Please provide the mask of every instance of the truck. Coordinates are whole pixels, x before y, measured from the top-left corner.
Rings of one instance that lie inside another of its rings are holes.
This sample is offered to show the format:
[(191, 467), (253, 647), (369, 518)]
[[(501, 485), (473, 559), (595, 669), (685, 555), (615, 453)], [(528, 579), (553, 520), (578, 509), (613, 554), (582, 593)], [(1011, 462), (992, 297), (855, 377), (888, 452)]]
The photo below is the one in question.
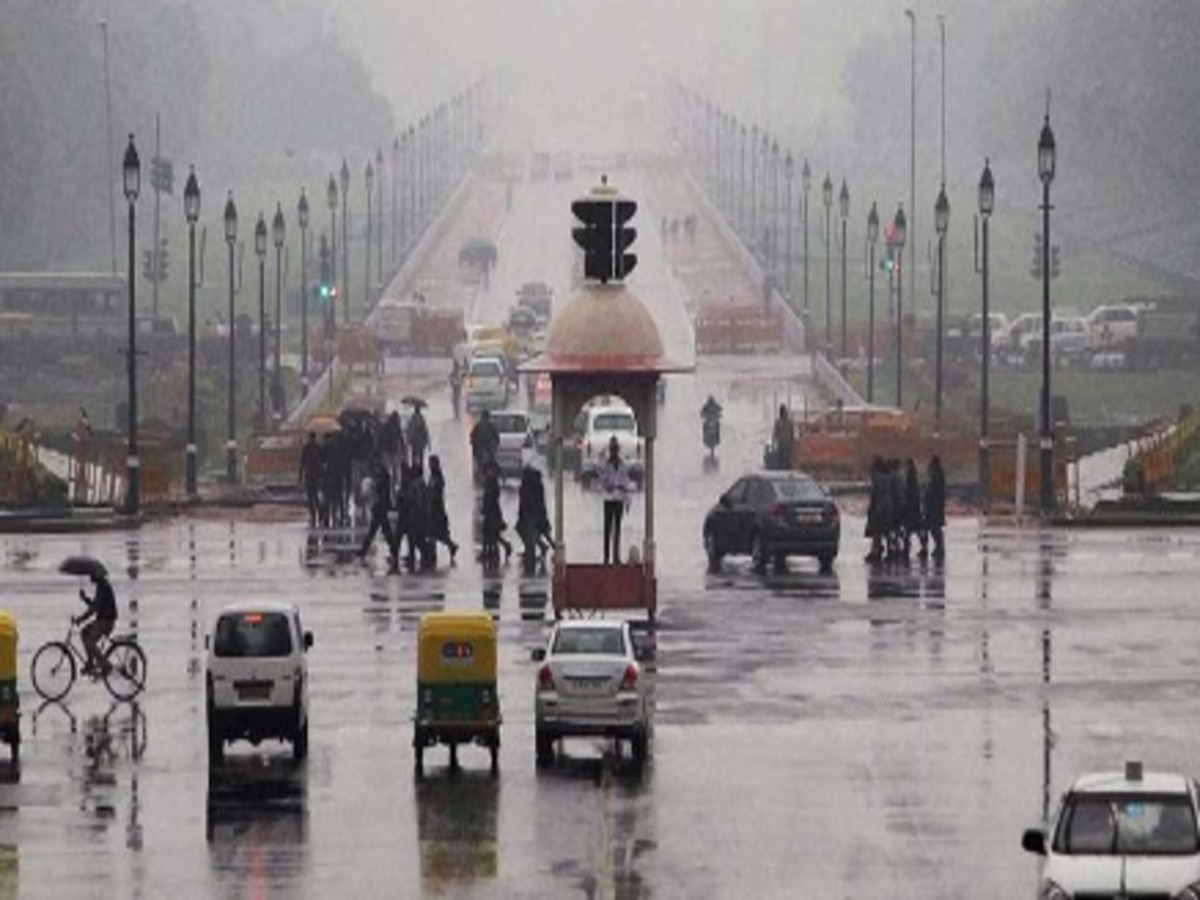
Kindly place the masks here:
[(696, 352), (702, 354), (742, 354), (775, 353), (782, 351), (784, 340), (784, 328), (782, 316), (779, 312), (768, 312), (756, 304), (715, 304), (699, 308), (695, 315), (695, 330)]
[(379, 303), (370, 320), (370, 328), (383, 355), (395, 355), (408, 354), (428, 357), (451, 356), (456, 346), (465, 338), (462, 311), (432, 307), (419, 301), (406, 301), (384, 297)]

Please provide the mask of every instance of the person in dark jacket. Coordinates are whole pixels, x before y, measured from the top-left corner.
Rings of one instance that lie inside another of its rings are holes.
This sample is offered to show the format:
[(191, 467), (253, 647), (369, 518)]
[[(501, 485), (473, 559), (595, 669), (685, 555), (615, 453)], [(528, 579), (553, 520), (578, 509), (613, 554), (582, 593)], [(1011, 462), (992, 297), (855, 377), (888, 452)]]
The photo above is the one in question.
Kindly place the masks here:
[(406, 437), (412, 465), (424, 467), (424, 456), (429, 444), (429, 432), (419, 404), (408, 421)]
[(507, 527), (500, 504), (500, 487), (497, 472), (493, 469), (486, 474), (482, 494), (482, 550), (480, 558), (486, 567), (499, 565), (499, 549), (502, 545), (505, 550), (505, 561), (511, 558), (512, 546), (503, 536), (503, 532)]
[(322, 465), (322, 448), (318, 441), (315, 433), (310, 432), (301, 452), (299, 477), (305, 489), (310, 527), (317, 526), (320, 510), (321, 473)]
[(872, 462), (870, 471), (869, 500), (865, 536), (871, 540), (871, 547), (864, 560), (872, 564), (881, 562), (884, 555), (884, 542), (890, 517), (890, 491), (886, 465), (883, 459), (877, 456)]
[(429, 571), (433, 567), (430, 550), (432, 526), (432, 517), (428, 486), (425, 481), (422, 467), (415, 462), (406, 468), (406, 481), (403, 490), (405, 513), (407, 546), (406, 566), (409, 571)]
[(95, 587), (93, 597), (89, 599), (83, 589), (79, 591), (80, 598), (87, 608), (84, 613), (72, 620), (76, 625), (83, 625), (80, 634), (81, 640), (86, 652), (87, 659), (82, 671), (84, 675), (105, 674), (109, 665), (103, 658), (99, 650), (99, 642), (111, 634), (118, 616), (118, 610), (114, 590), (106, 574), (98, 570), (91, 573), (91, 579)]
[(887, 462), (890, 499), (890, 520), (888, 525), (887, 554), (889, 560), (897, 561), (901, 558), (903, 549), (903, 535), (907, 514), (904, 472), (899, 459), (892, 459)]
[(429, 462), (428, 491), (430, 519), (430, 536), (433, 558), (436, 565), (436, 543), (446, 544), (450, 554), (451, 565), (455, 563), (458, 545), (451, 536), (448, 516), (445, 504), (445, 480), (438, 455), (430, 455)]
[(533, 574), (539, 557), (544, 558), (546, 547), (547, 537), (550, 532), (544, 490), (540, 472), (532, 466), (526, 465), (523, 470), (519, 491), (517, 533), (523, 544), (523, 569), (526, 575)]
[(773, 449), (772, 468), (778, 470), (790, 470), (793, 462), (794, 434), (794, 425), (789, 411), (786, 405), (780, 404), (779, 413), (773, 427), (772, 438)]
[(481, 414), (479, 419), (472, 428), (470, 435), (470, 441), (472, 452), (474, 476), (477, 482), (481, 483), (485, 482), (487, 466), (494, 461), (499, 445), (499, 433), (491, 419), (489, 411), (485, 409)]
[(358, 551), (359, 557), (365, 557), (378, 532), (382, 531), (390, 555), (396, 540), (392, 531), (389, 515), (393, 507), (391, 478), (387, 467), (381, 458), (376, 460), (372, 476), (372, 497), (370, 525), (363, 542)]
[(927, 545), (927, 539), (922, 512), (921, 488), (915, 463), (910, 457), (904, 463), (905, 485), (905, 506), (903, 552), (903, 559), (907, 561), (911, 557), (913, 535), (917, 535), (922, 549)]
[(946, 488), (944, 471), (939, 456), (935, 454), (930, 458), (925, 495), (925, 526), (933, 542), (933, 559), (938, 562), (942, 561), (945, 555), (944, 538)]

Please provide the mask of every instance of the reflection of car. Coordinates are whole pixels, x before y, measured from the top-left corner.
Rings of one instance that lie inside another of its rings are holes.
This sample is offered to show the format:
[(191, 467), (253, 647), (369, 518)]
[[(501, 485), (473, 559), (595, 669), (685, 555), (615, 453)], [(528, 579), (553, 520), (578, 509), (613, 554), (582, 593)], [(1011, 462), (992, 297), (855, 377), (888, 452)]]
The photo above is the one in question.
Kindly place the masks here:
[(491, 414), (491, 419), (497, 430), (499, 437), (499, 445), (496, 452), (496, 458), (502, 477), (519, 476), (524, 465), (531, 459), (534, 449), (534, 440), (529, 414), (521, 410), (504, 409)]
[(308, 752), (308, 696), (306, 651), (312, 646), (312, 634), (302, 629), (298, 608), (292, 604), (266, 602), (233, 604), (222, 609), (209, 636), (206, 681), (206, 710), (210, 762), (221, 762), (225, 742), (244, 738), (256, 745), (265, 737), (291, 741), (295, 760), (302, 760)]
[(604, 398), (588, 403), (579, 413), (574, 424), (574, 443), (577, 475), (585, 485), (589, 484), (608, 457), (611, 438), (617, 438), (621, 456), (630, 478), (636, 485), (640, 485), (644, 474), (643, 455), (643, 439), (639, 436), (637, 424), (633, 411), (626, 403), (618, 398)]
[(1127, 763), (1125, 771), (1086, 775), (1077, 779), (1064, 796), (1048, 830), (1027, 830), (1021, 844), (1027, 851), (1044, 857), (1038, 896), (1047, 900), (1071, 900), (1075, 898), (1139, 897), (1169, 900), (1197, 900), (1200, 896), (1200, 840), (1196, 783), (1182, 774), (1143, 772), (1140, 762)]
[(473, 357), (469, 362), (464, 380), (465, 404), (468, 411), (499, 409), (507, 405), (508, 399), (508, 378), (502, 358), (491, 356)]
[(535, 744), (537, 765), (544, 766), (552, 762), (554, 741), (567, 736), (599, 736), (628, 741), (635, 763), (644, 762), (648, 740), (648, 708), (645, 678), (639, 663), (629, 623), (622, 620), (561, 620), (554, 625), (545, 648), (533, 651), (533, 660), (541, 663), (537, 677), (535, 700)]
[(813, 478), (801, 472), (766, 472), (742, 477), (722, 495), (706, 516), (703, 528), (704, 545), (710, 566), (716, 569), (725, 555), (750, 555), (757, 570), (764, 571), (769, 560), (781, 569), (786, 563), (786, 557), (792, 555), (815, 557), (824, 571), (828, 571), (838, 554), (840, 539), (840, 515), (836, 503)]

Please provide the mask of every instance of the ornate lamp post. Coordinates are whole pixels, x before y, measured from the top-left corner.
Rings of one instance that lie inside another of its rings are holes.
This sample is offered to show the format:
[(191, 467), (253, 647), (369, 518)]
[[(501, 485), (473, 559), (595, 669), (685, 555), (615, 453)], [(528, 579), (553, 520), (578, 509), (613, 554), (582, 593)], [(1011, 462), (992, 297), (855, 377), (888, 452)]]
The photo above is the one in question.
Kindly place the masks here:
[(750, 201), (749, 227), (746, 236), (746, 244), (752, 250), (756, 240), (757, 224), (757, 182), (758, 168), (757, 164), (758, 154), (758, 126), (754, 125), (751, 130), (749, 149), (751, 159)]
[(841, 221), (842, 280), (841, 285), (841, 359), (848, 359), (847, 329), (847, 226), (850, 207), (850, 195), (844, 178), (839, 195), (839, 210)]
[(759, 248), (759, 259), (765, 271), (769, 274), (770, 267), (768, 237), (769, 233), (768, 212), (767, 206), (770, 193), (768, 174), (770, 139), (764, 128), (760, 150), (760, 195), (758, 200), (759, 216), (759, 234), (754, 236), (752, 245)]
[(339, 204), (339, 194), (337, 182), (334, 176), (331, 172), (327, 184), (327, 203), (329, 207), (331, 217), (330, 240), (331, 245), (330, 262), (331, 284), (337, 284), (337, 230), (336, 223)]
[(779, 250), (778, 246), (779, 228), (779, 193), (780, 181), (779, 176), (781, 159), (777, 140), (772, 139), (770, 155), (771, 163), (771, 212), (768, 235), (769, 237), (767, 249), (768, 268), (772, 281), (778, 277)]
[(224, 211), (224, 234), (228, 249), (229, 297), (228, 329), (229, 335), (229, 356), (227, 390), (227, 429), (226, 452), (227, 480), (230, 485), (236, 484), (237, 480), (236, 402), (235, 379), (235, 247), (237, 236), (237, 212), (233, 197), (233, 192), (229, 191)]
[(409, 221), (405, 236), (405, 247), (410, 246), (414, 242), (417, 231), (417, 143), (417, 133), (415, 127), (410, 123), (406, 135), (407, 187), (409, 203)]
[(200, 212), (201, 198), (200, 190), (193, 165), (190, 169), (184, 192), (184, 209), (189, 231), (188, 333), (188, 414), (185, 481), (186, 493), (189, 498), (194, 498), (197, 493), (196, 395), (196, 285), (195, 268), (196, 264), (195, 229)]
[(868, 260), (869, 301), (867, 348), (867, 398), (869, 405), (874, 403), (875, 320), (875, 255), (879, 234), (879, 219), (876, 205), (873, 201), (868, 217), (867, 230)]
[(897, 409), (903, 409), (902, 377), (903, 369), (902, 351), (903, 337), (902, 296), (903, 292), (903, 250), (907, 235), (907, 222), (902, 205), (899, 205), (893, 221), (893, 235), (892, 240), (895, 251), (896, 289), (896, 307), (895, 348), (896, 358), (895, 365), (896, 385), (895, 392)]
[(136, 203), (140, 190), (140, 161), (132, 133), (123, 158), (123, 180), (124, 194), (128, 204), (128, 336), (127, 359), (128, 387), (128, 421), (125, 513), (136, 516), (140, 510), (140, 467), (138, 433), (138, 408), (136, 354), (135, 264), (136, 258)]
[(803, 208), (803, 313), (804, 337), (807, 349), (811, 349), (810, 324), (809, 276), (809, 200), (811, 185), (811, 170), (807, 158), (803, 162), (801, 173), (801, 181)]
[(267, 228), (263, 214), (260, 210), (254, 233), (255, 241), (255, 253), (258, 258), (259, 276), (259, 385), (258, 418), (259, 428), (266, 424), (266, 327), (265, 294), (265, 258), (267, 247)]
[(382, 148), (377, 148), (375, 160), (375, 165), (377, 177), (377, 191), (375, 208), (378, 221), (376, 229), (376, 266), (377, 272), (376, 285), (382, 285), (383, 279), (383, 270), (382, 266), (383, 254), (384, 213), (383, 208), (383, 193), (384, 171)]
[(391, 259), (393, 267), (397, 266), (398, 254), (398, 204), (397, 187), (399, 179), (400, 140), (397, 136), (393, 141), (391, 154), (392, 160), (390, 185), (391, 189)]
[(831, 238), (831, 211), (833, 196), (833, 186), (828, 172), (822, 187), (822, 195), (825, 214), (825, 272), (826, 290), (825, 319), (825, 353), (827, 360), (832, 354), (831, 323), (831, 259), (832, 255)]
[(935, 384), (935, 421), (940, 425), (943, 402), (944, 328), (944, 258), (945, 238), (949, 223), (950, 209), (943, 185), (940, 190), (935, 205), (935, 228), (938, 240), (937, 249), (938, 253), (936, 329)]
[(789, 304), (794, 309), (792, 274), (793, 241), (792, 234), (792, 189), (795, 172), (795, 166), (792, 154), (790, 150), (786, 154), (784, 165), (786, 219), (785, 234), (785, 276), (786, 292)]
[(1056, 145), (1047, 110), (1038, 143), (1038, 172), (1043, 185), (1042, 272), (1043, 291), (1042, 318), (1042, 377), (1040, 415), (1040, 502), (1042, 517), (1052, 516), (1055, 510), (1055, 499), (1053, 461), (1053, 435), (1050, 406), (1051, 392), (1050, 340), (1051, 332), (1050, 278), (1051, 267), (1050, 210), (1050, 186), (1055, 176), (1056, 164)]
[(310, 299), (307, 288), (307, 232), (309, 225), (309, 207), (305, 191), (303, 187), (297, 209), (298, 222), (301, 232), (301, 385), (302, 396), (306, 396), (309, 388), (308, 375), (309, 352), (308, 347), (308, 312)]
[(978, 196), (980, 216), (982, 220), (982, 316), (980, 426), (979, 457), (980, 486), (984, 509), (990, 508), (990, 387), (989, 383), (991, 344), (989, 298), (989, 219), (994, 209), (994, 182), (989, 160), (985, 160), (985, 166), (979, 184)]
[(746, 193), (746, 163), (747, 129), (743, 122), (740, 128), (740, 153), (738, 199), (738, 220), (743, 239), (748, 225), (747, 219)]
[(350, 295), (349, 282), (348, 237), (348, 195), (350, 183), (350, 173), (346, 159), (344, 157), (340, 173), (340, 185), (342, 205), (342, 260), (343, 282), (341, 294), (343, 298), (343, 322), (349, 325), (349, 299)]
[(374, 190), (375, 176), (374, 167), (369, 157), (366, 165), (364, 178), (366, 191), (367, 207), (365, 261), (364, 294), (364, 319), (370, 308), (370, 286), (373, 213), (372, 199)]
[(281, 360), (282, 326), (282, 252), (286, 235), (285, 221), (282, 213), (281, 204), (277, 202), (277, 209), (272, 222), (272, 242), (276, 251), (275, 300), (275, 308), (274, 373), (272, 406), (276, 414), (283, 415), (284, 399)]

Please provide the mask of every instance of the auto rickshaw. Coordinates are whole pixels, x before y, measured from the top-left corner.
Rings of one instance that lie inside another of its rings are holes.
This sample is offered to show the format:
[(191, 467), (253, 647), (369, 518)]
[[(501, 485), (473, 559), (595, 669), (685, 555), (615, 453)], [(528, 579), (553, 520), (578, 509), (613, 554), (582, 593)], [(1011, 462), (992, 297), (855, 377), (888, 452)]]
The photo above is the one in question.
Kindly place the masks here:
[(19, 724), (19, 698), (17, 686), (17, 649), (18, 631), (16, 621), (11, 613), (0, 610), (0, 738), (10, 746), (13, 765), (19, 764), (20, 729)]
[(415, 775), (422, 777), (425, 748), (440, 744), (449, 746), (451, 770), (458, 769), (457, 747), (461, 744), (476, 744), (489, 749), (492, 775), (498, 774), (501, 717), (497, 687), (497, 638), (495, 625), (489, 613), (462, 613), (434, 612), (422, 615), (418, 630), (418, 679), (413, 741)]

